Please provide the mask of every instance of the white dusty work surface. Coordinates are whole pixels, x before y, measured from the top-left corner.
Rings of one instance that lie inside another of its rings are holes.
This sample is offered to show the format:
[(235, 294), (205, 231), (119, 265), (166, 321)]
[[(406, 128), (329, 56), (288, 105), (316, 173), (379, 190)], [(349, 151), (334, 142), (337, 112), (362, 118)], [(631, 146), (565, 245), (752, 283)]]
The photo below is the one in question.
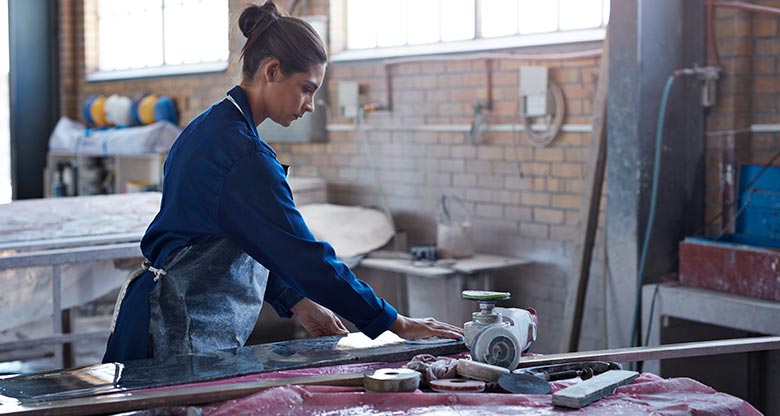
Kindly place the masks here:
[[(52, 242), (51, 240), (69, 239), (133, 233), (141, 236), (159, 209), (162, 193), (154, 192), (142, 193), (86, 196), (78, 197), (23, 200), (0, 206), (0, 248), (13, 250), (15, 246), (20, 246), (24, 242)], [(84, 245), (89, 245), (89, 241), (95, 238), (86, 238)]]
[[(0, 331), (52, 315), (52, 280), (53, 270), (51, 266), (21, 267), (16, 261), (20, 253), (40, 253), (45, 256), (50, 254), (51, 264), (60, 263), (56, 257), (66, 252), (88, 247), (98, 248), (115, 243), (138, 243), (146, 228), (158, 211), (161, 198), (161, 193), (138, 193), (79, 197), (24, 200), (0, 206), (0, 305)], [(121, 261), (117, 257), (60, 265), (62, 284), (62, 308), (68, 308), (88, 302), (106, 294), (120, 285), (129, 271), (140, 266), (140, 249), (124, 250), (135, 260)]]

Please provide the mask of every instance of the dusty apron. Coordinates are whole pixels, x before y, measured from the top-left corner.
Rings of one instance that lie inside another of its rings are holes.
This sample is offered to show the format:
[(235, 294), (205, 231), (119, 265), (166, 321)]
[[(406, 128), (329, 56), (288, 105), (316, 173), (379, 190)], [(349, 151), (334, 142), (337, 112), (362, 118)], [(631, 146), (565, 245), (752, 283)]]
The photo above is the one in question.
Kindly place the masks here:
[(117, 300), (114, 319), (104, 362), (145, 358), (152, 355), (158, 360), (177, 354), (204, 352), (243, 346), (253, 329), (261, 308), (269, 271), (227, 239), (220, 240), (185, 247), (171, 258), (164, 269), (156, 269), (145, 263), (143, 268), (129, 276)]

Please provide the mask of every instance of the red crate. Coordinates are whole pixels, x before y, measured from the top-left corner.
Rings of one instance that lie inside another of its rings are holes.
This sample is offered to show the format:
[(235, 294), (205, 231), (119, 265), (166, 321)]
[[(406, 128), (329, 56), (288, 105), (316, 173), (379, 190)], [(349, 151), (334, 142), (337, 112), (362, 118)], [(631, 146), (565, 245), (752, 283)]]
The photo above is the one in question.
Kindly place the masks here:
[(703, 238), (688, 238), (680, 243), (679, 260), (679, 279), (681, 284), (769, 300), (780, 301), (780, 249), (708, 240)]

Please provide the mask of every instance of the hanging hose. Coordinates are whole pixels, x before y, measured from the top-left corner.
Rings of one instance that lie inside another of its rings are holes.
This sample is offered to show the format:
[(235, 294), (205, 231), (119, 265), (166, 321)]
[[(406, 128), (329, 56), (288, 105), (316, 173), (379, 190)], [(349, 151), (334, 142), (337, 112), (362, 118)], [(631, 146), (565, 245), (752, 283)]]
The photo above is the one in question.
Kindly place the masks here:
[(643, 279), (646, 263), (650, 239), (652, 232), (655, 216), (659, 183), (661, 159), (662, 147), (663, 129), (665, 121), (665, 116), (669, 93), (675, 79), (675, 75), (670, 75), (663, 90), (656, 128), (656, 137), (653, 170), (652, 187), (650, 202), (650, 208), (641, 251), (637, 280), (637, 286), (635, 304), (634, 316), (631, 335), (631, 345), (636, 346), (641, 343), (641, 337), (638, 333), (639, 327), (639, 319)]

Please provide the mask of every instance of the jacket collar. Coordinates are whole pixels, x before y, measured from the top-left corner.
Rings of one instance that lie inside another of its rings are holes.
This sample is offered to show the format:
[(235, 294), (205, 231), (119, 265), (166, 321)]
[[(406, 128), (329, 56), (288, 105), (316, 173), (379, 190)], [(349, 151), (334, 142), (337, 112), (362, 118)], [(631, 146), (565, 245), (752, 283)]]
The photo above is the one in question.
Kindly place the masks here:
[(227, 95), (232, 98), (234, 102), (238, 105), (244, 118), (249, 126), (252, 132), (259, 137), (253, 118), (251, 107), (250, 107), (246, 93), (240, 86), (236, 85), (232, 89), (228, 91)]
[(246, 93), (240, 86), (236, 85), (226, 93), (238, 106), (241, 111), (242, 115), (256, 138), (257, 137), (264, 147), (268, 149), (276, 159), (276, 151), (263, 141), (258, 132), (253, 119), (253, 115), (248, 100)]

